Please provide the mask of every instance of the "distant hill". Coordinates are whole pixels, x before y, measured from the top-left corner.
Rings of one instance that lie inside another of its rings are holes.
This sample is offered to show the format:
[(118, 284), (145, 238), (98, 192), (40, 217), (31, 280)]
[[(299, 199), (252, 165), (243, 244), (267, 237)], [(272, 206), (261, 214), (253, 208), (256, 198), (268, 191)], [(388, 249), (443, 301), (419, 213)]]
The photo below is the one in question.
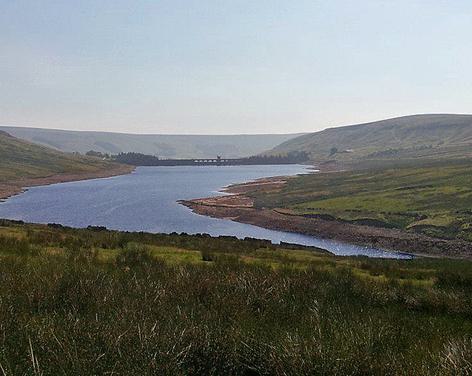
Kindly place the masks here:
[(154, 155), (164, 158), (213, 158), (217, 155), (221, 155), (227, 158), (233, 158), (244, 157), (258, 154), (290, 139), (302, 134), (286, 134), (282, 135), (274, 134), (248, 135), (160, 135), (152, 134), (144, 135), (104, 132), (53, 130), (37, 128), (9, 127), (0, 127), (0, 128), (16, 137), (67, 152), (77, 152), (84, 153), (93, 150), (104, 153), (115, 154), (122, 152), (133, 152)]
[(320, 160), (335, 159), (346, 160), (363, 158), (384, 159), (389, 159), (436, 155), (451, 156), (458, 156), (472, 151), (472, 115), (438, 114), (440, 115), (414, 115), (367, 123), (326, 129), (322, 131), (305, 135), (289, 140), (274, 148), (268, 153), (284, 153), (294, 151), (303, 151), (310, 153), (312, 160)]
[(91, 158), (58, 151), (42, 146), (31, 143), (14, 137), (5, 132), (0, 131), (0, 194), (2, 183), (7, 183), (16, 181), (48, 177), (59, 174), (84, 174), (84, 176), (90, 174), (94, 176), (104, 170), (104, 175), (109, 175), (110, 170), (120, 165), (100, 160), (96, 158)]

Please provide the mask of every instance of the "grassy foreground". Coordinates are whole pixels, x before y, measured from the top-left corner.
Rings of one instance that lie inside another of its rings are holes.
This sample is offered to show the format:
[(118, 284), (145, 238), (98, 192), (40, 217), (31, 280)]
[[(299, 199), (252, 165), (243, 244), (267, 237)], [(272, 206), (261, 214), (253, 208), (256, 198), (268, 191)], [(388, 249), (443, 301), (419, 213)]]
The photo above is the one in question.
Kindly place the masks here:
[(313, 216), (329, 219), (334, 219), (379, 227), (397, 228), (442, 238), (472, 241), (472, 162), (468, 160), (448, 160), (415, 166), (390, 167), (386, 169), (351, 171), (308, 175), (289, 180), (288, 184), (280, 190), (271, 192), (254, 193), (256, 206), (273, 208), (282, 207), (300, 215)]
[(472, 263), (464, 261), (424, 259), (406, 261), (335, 257), (321, 251), (271, 245), (263, 241), (181, 235), (159, 235), (113, 232), (98, 228), (77, 230), (55, 226), (27, 225), (3, 221), (0, 227), (0, 375), (80, 375), (103, 374), (126, 375), (289, 375), (340, 374), (361, 375), (370, 374), (439, 375), (468, 374), (472, 373)]

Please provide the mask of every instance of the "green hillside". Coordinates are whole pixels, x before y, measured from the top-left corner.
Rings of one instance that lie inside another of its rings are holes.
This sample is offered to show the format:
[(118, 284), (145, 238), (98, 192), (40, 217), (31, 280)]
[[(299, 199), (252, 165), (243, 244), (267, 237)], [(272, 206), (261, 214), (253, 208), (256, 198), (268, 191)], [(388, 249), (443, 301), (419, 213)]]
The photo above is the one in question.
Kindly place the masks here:
[(283, 189), (267, 193), (254, 192), (255, 205), (260, 208), (282, 208), (300, 216), (321, 218), (355, 224), (398, 229), (446, 239), (457, 239), (472, 241), (472, 162), (468, 160), (446, 160), (417, 166), (399, 167), (376, 170), (348, 171), (312, 174), (290, 179)]
[(79, 152), (83, 154), (91, 150), (111, 154), (117, 154), (121, 152), (133, 152), (154, 155), (165, 158), (213, 158), (217, 155), (221, 155), (227, 158), (234, 158), (254, 155), (270, 149), (289, 139), (299, 136), (301, 134), (272, 134), (250, 135), (183, 135), (131, 134), (104, 132), (76, 131), (58, 130), (18, 127), (0, 127), (13, 136), (65, 152)]
[(396, 159), (438, 156), (446, 156), (459, 157), (470, 153), (472, 144), (472, 115), (461, 115), (441, 114), (439, 115), (415, 115), (362, 124), (327, 129), (322, 131), (301, 136), (285, 142), (273, 149), (270, 153), (277, 153), (295, 151), (304, 151), (310, 153), (313, 160), (337, 159), (341, 160), (364, 159)]
[(60, 152), (49, 148), (21, 140), (14, 137), (5, 132), (0, 131), (0, 183), (23, 179), (40, 178), (63, 173), (92, 173), (114, 167), (115, 165), (98, 159)]

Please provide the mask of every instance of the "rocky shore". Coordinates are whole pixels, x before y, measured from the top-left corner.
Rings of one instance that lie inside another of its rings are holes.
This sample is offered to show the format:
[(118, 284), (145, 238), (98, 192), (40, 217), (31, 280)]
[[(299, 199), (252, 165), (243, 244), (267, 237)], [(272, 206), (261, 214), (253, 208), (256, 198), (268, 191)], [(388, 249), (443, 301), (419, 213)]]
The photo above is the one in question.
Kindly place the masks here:
[(294, 232), (361, 245), (370, 246), (391, 251), (405, 252), (436, 257), (472, 258), (472, 244), (464, 241), (433, 238), (421, 234), (394, 229), (354, 224), (330, 219), (308, 217), (295, 214), (283, 209), (256, 208), (252, 199), (248, 194), (249, 192), (276, 189), (283, 185), (290, 177), (276, 177), (227, 187), (223, 190), (230, 195), (181, 201), (180, 203), (190, 208), (197, 214), (220, 218), (230, 219), (237, 222), (245, 223), (276, 230)]

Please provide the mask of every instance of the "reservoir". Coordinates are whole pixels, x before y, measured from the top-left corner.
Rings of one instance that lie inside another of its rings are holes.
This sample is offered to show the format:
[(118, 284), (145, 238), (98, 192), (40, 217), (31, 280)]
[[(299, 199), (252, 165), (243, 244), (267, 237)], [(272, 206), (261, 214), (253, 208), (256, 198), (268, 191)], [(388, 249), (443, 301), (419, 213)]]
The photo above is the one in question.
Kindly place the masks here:
[(320, 247), (339, 255), (364, 255), (374, 257), (387, 257), (404, 258), (409, 256), (330, 240), (325, 240), (305, 235), (266, 229), (251, 225), (234, 222), (226, 219), (217, 219), (195, 214), (188, 208), (181, 205), (176, 201), (220, 195), (219, 189), (228, 185), (245, 182), (266, 177), (302, 174), (310, 172), (305, 165), (266, 165), (264, 166), (213, 166), (139, 167), (131, 174), (108, 178), (65, 183), (30, 188), (24, 193), (10, 198), (0, 204), (0, 218), (14, 219), (37, 223), (58, 223), (70, 227), (105, 226), (110, 229), (132, 231), (141, 231), (158, 233), (185, 232), (190, 234), (207, 233), (214, 236), (223, 235), (268, 239), (275, 243), (280, 241)]

